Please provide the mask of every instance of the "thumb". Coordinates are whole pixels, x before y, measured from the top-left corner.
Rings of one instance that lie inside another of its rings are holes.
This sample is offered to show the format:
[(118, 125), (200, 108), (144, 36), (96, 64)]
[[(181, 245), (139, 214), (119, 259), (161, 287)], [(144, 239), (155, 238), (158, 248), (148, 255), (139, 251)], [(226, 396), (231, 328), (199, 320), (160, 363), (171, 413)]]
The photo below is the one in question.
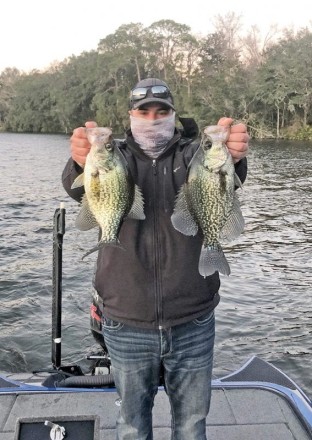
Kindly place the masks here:
[(85, 123), (85, 127), (88, 128), (95, 128), (97, 127), (97, 123), (94, 121), (88, 121)]
[(221, 117), (223, 118), (220, 118), (217, 125), (224, 126), (228, 126), (228, 127), (233, 123), (233, 119), (231, 118), (225, 117)]

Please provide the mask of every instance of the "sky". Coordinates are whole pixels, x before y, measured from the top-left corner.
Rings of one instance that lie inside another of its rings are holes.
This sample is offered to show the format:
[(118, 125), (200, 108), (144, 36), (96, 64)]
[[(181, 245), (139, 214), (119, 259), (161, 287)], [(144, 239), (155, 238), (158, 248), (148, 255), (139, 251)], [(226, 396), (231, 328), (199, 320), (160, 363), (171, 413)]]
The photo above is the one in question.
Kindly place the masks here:
[(311, 0), (297, 0), (293, 2), (287, 2), (283, 0), (262, 0), (257, 3), (250, 0), (191, 0), (183, 7), (184, 2), (178, 3), (172, 0), (160, 0), (152, 2), (145, 0), (35, 0), (4, 0), (1, 5), (0, 40), (0, 72), (7, 67), (15, 67), (26, 73), (34, 69), (42, 70), (73, 55), (79, 55), (84, 51), (96, 50), (100, 40), (113, 33), (123, 24), (141, 23), (146, 27), (159, 20), (166, 19), (190, 26), (192, 33), (196, 35), (206, 35), (214, 30), (214, 20), (219, 15), (224, 16), (228, 13), (232, 12), (241, 17), (243, 31), (250, 29), (252, 25), (256, 25), (264, 36), (272, 25), (276, 24), (279, 29), (286, 28), (298, 29), (307, 26), (312, 30), (312, 13)]

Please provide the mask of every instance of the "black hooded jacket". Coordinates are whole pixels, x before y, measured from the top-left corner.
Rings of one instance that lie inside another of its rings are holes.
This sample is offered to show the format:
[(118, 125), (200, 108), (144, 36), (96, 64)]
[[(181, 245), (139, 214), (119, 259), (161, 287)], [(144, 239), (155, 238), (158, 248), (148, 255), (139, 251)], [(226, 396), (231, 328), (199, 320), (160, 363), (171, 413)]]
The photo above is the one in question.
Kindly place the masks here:
[[(185, 236), (174, 229), (170, 219), (178, 191), (185, 180), (187, 167), (199, 144), (197, 125), (192, 119), (180, 119), (184, 130), (177, 130), (174, 136), (157, 160), (153, 160), (144, 153), (134, 141), (130, 131), (128, 131), (126, 140), (120, 143), (119, 147), (127, 161), (135, 182), (143, 191), (145, 220), (125, 219), (121, 226), (119, 239), (123, 249), (113, 246), (108, 246), (99, 250), (94, 281), (94, 287), (103, 301), (103, 310), (104, 316), (129, 325), (145, 328), (169, 327), (192, 320), (214, 309), (220, 301), (218, 290), (220, 285), (219, 275), (216, 271), (212, 276), (204, 278), (198, 273), (198, 265), (202, 242), (202, 238), (200, 233), (195, 236)], [(70, 158), (63, 172), (63, 185), (68, 194), (77, 201), (81, 200), (83, 189), (71, 189), (72, 182), (83, 170)], [(246, 179), (247, 161), (243, 159), (235, 165), (236, 171), (242, 182)]]

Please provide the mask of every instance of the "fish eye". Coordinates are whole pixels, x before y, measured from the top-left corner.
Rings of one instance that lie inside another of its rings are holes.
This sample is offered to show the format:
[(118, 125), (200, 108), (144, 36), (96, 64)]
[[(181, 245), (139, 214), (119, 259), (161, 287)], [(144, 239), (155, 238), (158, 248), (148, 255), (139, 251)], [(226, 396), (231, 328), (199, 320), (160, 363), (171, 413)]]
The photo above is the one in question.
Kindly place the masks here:
[(109, 143), (107, 144), (105, 145), (107, 146), (105, 146), (108, 151), (114, 150), (113, 149), (113, 145)]
[(204, 151), (206, 151), (210, 149), (212, 144), (212, 142), (210, 140), (206, 139), (206, 140), (202, 142), (202, 147)]

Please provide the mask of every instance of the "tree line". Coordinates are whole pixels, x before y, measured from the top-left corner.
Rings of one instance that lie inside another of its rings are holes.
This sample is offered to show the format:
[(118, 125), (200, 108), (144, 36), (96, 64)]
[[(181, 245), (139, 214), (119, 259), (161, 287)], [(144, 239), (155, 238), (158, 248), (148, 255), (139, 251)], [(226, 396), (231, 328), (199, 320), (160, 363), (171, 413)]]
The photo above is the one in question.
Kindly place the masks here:
[(189, 26), (170, 20), (160, 20), (147, 27), (139, 23), (123, 24), (113, 33), (100, 40), (97, 49), (67, 58), (43, 71), (34, 70), (26, 74), (13, 67), (7, 68), (0, 73), (0, 130), (21, 132), (68, 133), (88, 120), (95, 120), (99, 125), (112, 127), (115, 133), (123, 133), (129, 124), (128, 111), (129, 92), (136, 82), (148, 76), (157, 77), (167, 82), (173, 94), (178, 115), (182, 117), (194, 117), (201, 129), (206, 125), (215, 123), (220, 116), (230, 116), (247, 124), (250, 134), (257, 138), (269, 138), (312, 139), (312, 33), (307, 27), (296, 31), (284, 29), (280, 35), (273, 27), (264, 38), (256, 26), (252, 26), (245, 36), (240, 35), (241, 19), (232, 12), (223, 16), (216, 16), (214, 32), (203, 36), (194, 35)]

